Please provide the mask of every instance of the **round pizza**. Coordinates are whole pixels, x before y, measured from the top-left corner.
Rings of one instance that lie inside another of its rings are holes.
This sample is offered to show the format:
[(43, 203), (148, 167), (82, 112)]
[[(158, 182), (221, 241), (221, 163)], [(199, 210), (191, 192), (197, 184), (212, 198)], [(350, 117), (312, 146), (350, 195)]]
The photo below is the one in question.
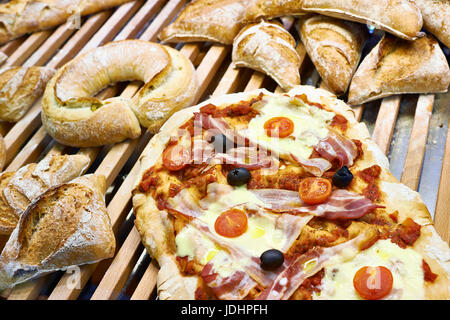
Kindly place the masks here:
[(365, 125), (356, 121), (351, 108), (327, 91), (307, 86), (299, 86), (284, 94), (275, 94), (263, 89), (213, 98), (196, 106), (179, 111), (171, 117), (151, 140), (140, 160), (141, 169), (133, 193), (135, 224), (149, 253), (160, 265), (157, 281), (159, 299), (285, 299), (449, 299), (450, 249), (434, 230), (429, 212), (418, 194), (396, 180), (389, 171), (389, 161), (372, 140)]

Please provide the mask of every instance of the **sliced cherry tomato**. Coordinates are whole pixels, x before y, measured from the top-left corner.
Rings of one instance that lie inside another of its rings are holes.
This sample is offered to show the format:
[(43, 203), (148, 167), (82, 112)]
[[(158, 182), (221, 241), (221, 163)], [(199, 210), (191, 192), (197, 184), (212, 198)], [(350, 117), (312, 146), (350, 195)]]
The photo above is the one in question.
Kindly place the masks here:
[(220, 214), (220, 216), (216, 219), (215, 224), (215, 229), (218, 234), (222, 236), (232, 238), (237, 237), (243, 234), (247, 230), (248, 222), (247, 216), (245, 212), (241, 210), (235, 209), (230, 209)]
[(286, 137), (292, 134), (294, 130), (294, 125), (293, 121), (288, 118), (284, 117), (274, 117), (265, 122), (264, 127), (266, 131), (268, 136), (273, 137), (285, 138)]
[(189, 150), (180, 145), (177, 144), (167, 147), (163, 153), (163, 164), (165, 168), (171, 171), (177, 171), (182, 169), (187, 166), (190, 162), (190, 154)]
[(393, 283), (393, 278), (392, 274), (389, 269), (382, 266), (375, 267), (371, 267), (365, 266), (357, 271), (353, 279), (354, 288), (357, 292), (363, 299), (370, 300), (377, 300), (383, 298), (391, 292)]
[(331, 183), (328, 179), (322, 178), (316, 178), (312, 177), (310, 178), (306, 178), (301, 181), (299, 187), (299, 193), (300, 197), (304, 203), (312, 205), (322, 203), (326, 201), (330, 196), (332, 191), (332, 187)]

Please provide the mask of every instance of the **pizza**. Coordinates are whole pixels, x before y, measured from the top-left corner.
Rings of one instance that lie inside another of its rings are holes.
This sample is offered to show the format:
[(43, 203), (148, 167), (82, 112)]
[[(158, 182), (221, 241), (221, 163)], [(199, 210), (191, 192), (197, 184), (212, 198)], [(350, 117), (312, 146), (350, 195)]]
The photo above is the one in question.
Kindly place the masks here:
[(234, 300), (363, 299), (449, 299), (450, 249), (434, 230), (431, 217), (418, 193), (398, 182), (390, 172), (387, 158), (372, 140), (365, 125), (356, 121), (352, 109), (329, 92), (308, 86), (299, 86), (286, 93), (275, 94), (264, 89), (218, 97), (175, 113), (151, 140), (140, 159), (140, 170), (133, 192), (135, 223), (147, 251), (161, 266), (156, 280), (159, 299), (230, 299)]

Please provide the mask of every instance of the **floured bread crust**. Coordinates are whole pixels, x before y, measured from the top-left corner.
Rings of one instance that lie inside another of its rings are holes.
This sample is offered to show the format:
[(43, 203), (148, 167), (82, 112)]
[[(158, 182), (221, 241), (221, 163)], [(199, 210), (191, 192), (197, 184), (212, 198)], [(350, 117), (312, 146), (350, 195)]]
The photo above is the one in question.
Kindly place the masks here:
[[(412, 248), (420, 252), (433, 271), (438, 277), (434, 283), (426, 283), (425, 296), (429, 299), (446, 299), (450, 298), (449, 291), (450, 251), (448, 245), (437, 234), (433, 226), (431, 217), (424, 203), (418, 193), (401, 184), (389, 171), (389, 164), (387, 158), (372, 140), (365, 124), (356, 121), (353, 110), (335, 96), (327, 91), (309, 86), (297, 86), (287, 94), (291, 96), (305, 94), (309, 102), (316, 102), (323, 105), (346, 118), (348, 122), (346, 137), (361, 140), (364, 157), (358, 160), (352, 170), (354, 172), (376, 165), (381, 167), (380, 182), (379, 187), (382, 197), (381, 204), (385, 206), (387, 212), (398, 212), (398, 221), (401, 222), (409, 217), (422, 226), (421, 234)], [(167, 212), (158, 210), (155, 200), (151, 197), (139, 192), (138, 186), (145, 171), (157, 163), (170, 138), (171, 134), (205, 105), (211, 103), (219, 107), (254, 98), (261, 93), (268, 96), (273, 94), (264, 89), (260, 89), (251, 92), (226, 95), (208, 100), (196, 106), (182, 110), (173, 115), (163, 126), (158, 134), (154, 136), (140, 158), (141, 167), (135, 186), (133, 194), (133, 204), (136, 217), (135, 224), (150, 255), (158, 261), (161, 270), (158, 276), (158, 293), (162, 299), (193, 299), (198, 278), (194, 276), (187, 277), (182, 275), (176, 265), (176, 252), (173, 227)], [(362, 186), (356, 185), (353, 189), (357, 190)]]

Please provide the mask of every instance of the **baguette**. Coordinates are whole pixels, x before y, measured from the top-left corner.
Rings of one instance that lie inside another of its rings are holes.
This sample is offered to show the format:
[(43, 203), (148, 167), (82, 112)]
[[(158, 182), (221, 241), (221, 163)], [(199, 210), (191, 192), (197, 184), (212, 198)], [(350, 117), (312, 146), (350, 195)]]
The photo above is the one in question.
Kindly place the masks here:
[(12, 0), (7, 3), (0, 5), (0, 45), (26, 34), (54, 27), (64, 23), (71, 17), (76, 15), (83, 16), (94, 13), (123, 4), (133, 0), (44, 0), (40, 1), (36, 0)]
[(263, 72), (273, 78), (279, 84), (282, 89), (287, 90), (299, 84), (300, 84), (300, 58), (295, 48), (296, 42), (289, 32), (277, 23), (261, 21), (263, 22), (248, 25), (242, 29), (234, 41), (233, 45), (232, 58), (233, 63), (238, 67), (246, 67)]
[(429, 31), (446, 46), (450, 48), (450, 0), (412, 0), (420, 10), (423, 17), (424, 25), (425, 29)]
[(45, 86), (56, 70), (48, 67), (19, 67), (21, 66), (3, 69), (0, 74), (0, 120), (11, 122), (16, 122), (21, 119), (30, 108), (39, 96), (44, 92)]
[(43, 193), (50, 188), (69, 181), (83, 174), (87, 169), (90, 163), (90, 158), (84, 155), (55, 155), (43, 159), (38, 163), (32, 163), (25, 166), (14, 172), (3, 172), (0, 176), (0, 234), (9, 235), (16, 226), (22, 214), (33, 200), (37, 198)]
[(348, 102), (353, 105), (357, 105), (391, 95), (411, 93), (429, 93), (446, 92), (450, 83), (450, 69), (444, 54), (437, 41), (430, 35), (415, 41), (408, 41), (396, 38), (390, 35), (386, 34), (378, 44), (364, 59), (353, 77), (349, 91)]
[(352, 77), (359, 63), (361, 56), (363, 47), (367, 37), (367, 33), (365, 27), (359, 24), (330, 17), (319, 15), (309, 15), (299, 19), (297, 26), (299, 34), (307, 52), (321, 77), (329, 89), (337, 95), (341, 95), (346, 92)]
[(262, 19), (268, 20), (279, 17), (286, 16), (300, 16), (306, 13), (302, 9), (302, 4), (303, 0), (250, 0), (244, 18), (244, 22), (256, 22)]
[[(44, 93), (41, 116), (44, 129), (57, 141), (66, 145), (78, 147), (93, 147), (120, 142), (128, 138), (134, 139), (141, 135), (141, 124), (149, 128), (154, 134), (164, 122), (173, 112), (190, 105), (194, 101), (198, 87), (195, 70), (190, 60), (178, 51), (170, 47), (142, 40), (124, 40), (109, 43), (101, 47), (93, 49), (75, 58), (59, 69), (49, 82)], [(92, 97), (99, 91), (113, 82), (136, 80), (143, 81), (144, 85), (133, 98), (115, 97), (103, 100)]]
[(47, 190), (28, 206), (5, 246), (0, 256), (0, 290), (56, 270), (63, 270), (71, 266), (93, 263), (113, 256), (115, 249), (115, 240), (104, 200), (106, 181), (104, 176), (94, 175), (87, 175), (75, 179), (69, 182)]
[(211, 41), (226, 44), (232, 44), (235, 37), (244, 25), (243, 20), (246, 8), (246, 1), (236, 0), (194, 0), (187, 5), (172, 24), (165, 28), (159, 35), (159, 39), (164, 42), (172, 42), (174, 43), (181, 42)]
[(423, 20), (420, 10), (413, 3), (408, 0), (375, 0), (365, 1), (343, 0), (304, 0), (302, 10), (316, 12), (321, 14), (372, 25), (379, 29), (384, 30), (404, 39), (410, 40), (414, 40), (424, 35), (424, 33), (420, 32), (423, 24)]

